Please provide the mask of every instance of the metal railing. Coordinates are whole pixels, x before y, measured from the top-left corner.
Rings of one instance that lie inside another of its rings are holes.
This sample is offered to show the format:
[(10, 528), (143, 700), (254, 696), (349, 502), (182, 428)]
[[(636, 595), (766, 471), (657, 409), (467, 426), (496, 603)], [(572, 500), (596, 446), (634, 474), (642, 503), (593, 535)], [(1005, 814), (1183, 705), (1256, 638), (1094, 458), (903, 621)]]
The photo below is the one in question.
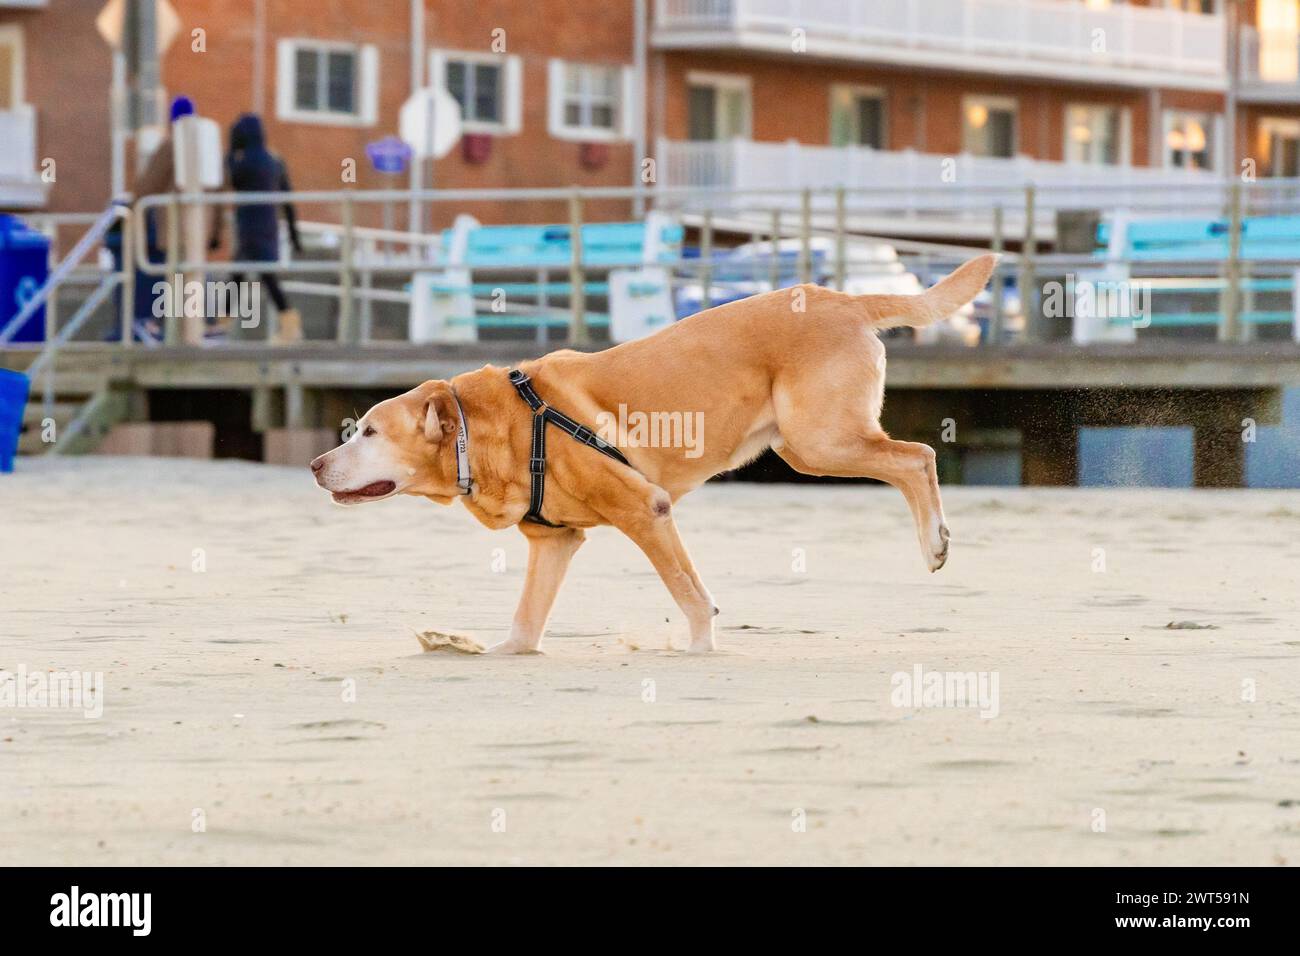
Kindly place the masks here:
[[(978, 243), (907, 240), (881, 227), (904, 205), (919, 210), (944, 208), (954, 195), (950, 187), (783, 189), (639, 188), (381, 191), (356, 190), (150, 196), (138, 201), (126, 218), (123, 238), (125, 261), (120, 273), (105, 278), (68, 324), (53, 334), (37, 371), (48, 371), (58, 350), (69, 345), (94, 311), (120, 285), (124, 303), (133, 303), (136, 276), (159, 279), (213, 272), (269, 273), (286, 278), (285, 291), (332, 299), (339, 303), (333, 343), (351, 347), (376, 342), (370, 313), (375, 304), (407, 305), (411, 295), (400, 284), (418, 271), (447, 269), (441, 234), (410, 233), (358, 224), (359, 214), (373, 204), (414, 203), (458, 211), (479, 202), (526, 203), (535, 222), (539, 203), (551, 203), (550, 223), (567, 222), (571, 235), (579, 236), (593, 204), (630, 210), (636, 198), (661, 211), (669, 210), (696, 233), (698, 253), (661, 263), (675, 288), (697, 287), (705, 307), (721, 295), (774, 287), (789, 280), (822, 281), (843, 289), (859, 267), (854, 253), (866, 243), (881, 243), (896, 249), (904, 268), (932, 277), (982, 247), (1004, 252), (998, 277), (1016, 275), (1026, 315), (1035, 315), (1032, 299), (1040, 276), (1056, 270), (1099, 265), (1098, 257), (1043, 252), (1053, 236), (1041, 227), (1045, 217), (1069, 205), (1105, 213), (1118, 207), (1147, 218), (1190, 216), (1223, 217), (1238, 238), (1244, 217), (1272, 213), (1300, 214), (1300, 180), (1282, 180), (1245, 185), (1216, 182), (1188, 183), (1177, 197), (1132, 189), (1129, 185), (1011, 186), (968, 188), (961, 192), (966, 214), (988, 221), (988, 231)], [(213, 262), (182, 258), (180, 236), (184, 210), (222, 205), (287, 203), (325, 205), (339, 211), (340, 222), (303, 221), (301, 231), (313, 245), (311, 258), (282, 257), (274, 262)], [(508, 303), (504, 311), (568, 317), (568, 342), (581, 344), (594, 338), (588, 311), (589, 277), (600, 270), (584, 259), (580, 243), (573, 243), (569, 262), (539, 270), (535, 264), (492, 266), (492, 273), (522, 272), (545, 287), (558, 276), (566, 302)], [(1232, 241), (1222, 262), (1163, 263), (1172, 273), (1215, 274), (1226, 281), (1221, 336), (1231, 339), (1241, 336), (1242, 279), (1294, 268), (1290, 261), (1241, 263), (1239, 241)], [(716, 257), (726, 244), (747, 240), (768, 246), (768, 256), (751, 262), (752, 272), (742, 283), (728, 277)], [(989, 340), (1000, 343), (1005, 319), (1002, 282), (993, 283)], [(165, 260), (151, 262), (145, 243), (145, 218), (152, 210), (158, 219)], [(133, 348), (130, 304), (122, 311), (120, 349)], [(167, 323), (165, 345), (184, 346), (176, 323)], [(207, 343), (208, 349), (238, 348), (248, 343)], [(793, 266), (777, 254), (793, 245)], [(1030, 321), (1028, 338), (1044, 334)]]
[(1270, 36), (1268, 46), (1263, 42), (1259, 30), (1251, 25), (1241, 29), (1239, 66), (1240, 74), (1240, 95), (1247, 100), (1263, 100), (1293, 103), (1300, 102), (1300, 34), (1281, 36)]
[(1142, 77), (1187, 86), (1221, 85), (1227, 81), (1224, 16), (1124, 4), (1104, 6), (1077, 0), (759, 0), (657, 0), (655, 42), (665, 46), (700, 46), (711, 30), (719, 43), (790, 53), (793, 31), (804, 31), (808, 54), (903, 63), (926, 63), (952, 69), (957, 57), (977, 57), (984, 70), (1004, 67), (1019, 74), (1092, 80), (1123, 75), (1129, 81)]
[[(20, 307), (18, 311), (0, 330), (0, 344), (4, 344), (43, 307), (48, 308), (56, 291), (94, 248), (98, 246), (115, 223), (129, 216), (129, 207), (114, 203), (91, 220), (90, 226), (64, 260), (56, 263), (44, 282)], [(54, 339), (54, 334), (47, 312), (46, 339)], [(83, 220), (84, 216), (80, 216), (64, 218), (62, 222), (71, 223)], [(59, 222), (51, 217), (45, 217), (46, 222)]]
[[(1083, 207), (1100, 199), (1108, 205), (1126, 207), (1185, 202), (1191, 188), (1219, 186), (1221, 179), (1209, 171), (1045, 161), (1023, 156), (1007, 158), (878, 150), (861, 146), (815, 146), (796, 142), (774, 143), (739, 139), (722, 142), (685, 142), (660, 140), (657, 150), (664, 184), (670, 187), (707, 188), (724, 192), (760, 190), (775, 192), (814, 187), (819, 202), (829, 207), (828, 187), (866, 183), (891, 183), (890, 216), (900, 215), (933, 233), (969, 226), (983, 214), (985, 227), (992, 225), (987, 215), (991, 190), (1020, 191), (1033, 184), (1040, 193), (1038, 229), (1048, 227), (1056, 209)], [(789, 208), (796, 208), (798, 192), (790, 192)], [(1023, 232), (1023, 219), (1018, 219), (1015, 228)]]

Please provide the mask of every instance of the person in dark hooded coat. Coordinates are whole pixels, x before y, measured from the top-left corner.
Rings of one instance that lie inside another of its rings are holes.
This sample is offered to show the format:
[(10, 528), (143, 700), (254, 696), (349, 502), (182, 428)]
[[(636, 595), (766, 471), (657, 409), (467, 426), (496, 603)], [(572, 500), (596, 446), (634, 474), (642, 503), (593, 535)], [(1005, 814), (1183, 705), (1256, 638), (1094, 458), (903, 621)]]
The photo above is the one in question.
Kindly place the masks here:
[[(286, 167), (281, 159), (266, 148), (263, 127), (259, 115), (248, 113), (240, 116), (232, 126), (226, 172), (230, 186), (237, 192), (290, 192), (291, 187)], [(240, 204), (235, 207), (235, 241), (234, 260), (241, 261), (273, 262), (279, 259), (279, 232), (276, 206), (271, 204)], [(302, 337), (301, 319), (298, 312), (290, 307), (274, 273), (264, 272), (258, 276), (274, 302), (279, 315), (279, 342), (299, 341)], [(292, 245), (296, 252), (303, 251), (292, 203), (285, 202), (282, 206)], [(234, 280), (241, 283), (243, 275), (235, 274)], [(213, 245), (220, 241), (214, 236)]]

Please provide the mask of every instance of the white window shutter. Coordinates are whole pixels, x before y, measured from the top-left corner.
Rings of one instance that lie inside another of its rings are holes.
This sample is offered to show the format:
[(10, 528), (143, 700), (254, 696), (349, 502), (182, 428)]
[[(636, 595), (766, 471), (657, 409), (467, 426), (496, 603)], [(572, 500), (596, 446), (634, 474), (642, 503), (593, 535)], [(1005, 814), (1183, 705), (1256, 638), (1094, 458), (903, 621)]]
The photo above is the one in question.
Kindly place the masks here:
[(621, 72), (621, 97), (619, 114), (621, 119), (621, 129), (617, 131), (624, 139), (635, 140), (637, 126), (641, 121), (641, 112), (642, 104), (637, 94), (636, 72), (634, 67), (624, 67)]
[(379, 59), (377, 47), (372, 44), (366, 44), (361, 47), (359, 55), (359, 119), (363, 125), (374, 125), (378, 119), (379, 67)]
[(1229, 167), (1229, 160), (1227, 152), (1231, 134), (1222, 114), (1215, 114), (1213, 118), (1213, 149), (1210, 167), (1212, 171), (1232, 177), (1237, 175), (1241, 170), (1235, 170)]
[(564, 131), (564, 91), (565, 65), (564, 61), (557, 59), (550, 59), (548, 69), (548, 130), (551, 135), (562, 135)]
[(294, 111), (296, 80), (295, 46), (292, 40), (282, 39), (277, 42), (276, 87), (276, 107), (277, 117), (281, 119), (288, 118)]
[(523, 79), (522, 59), (517, 55), (511, 55), (505, 58), (503, 73), (505, 96), (504, 125), (506, 134), (517, 134), (522, 131), (523, 121)]
[(429, 87), (439, 87), (446, 89), (447, 84), (446, 79), (447, 56), (445, 51), (435, 49), (429, 53), (429, 71), (426, 82)]

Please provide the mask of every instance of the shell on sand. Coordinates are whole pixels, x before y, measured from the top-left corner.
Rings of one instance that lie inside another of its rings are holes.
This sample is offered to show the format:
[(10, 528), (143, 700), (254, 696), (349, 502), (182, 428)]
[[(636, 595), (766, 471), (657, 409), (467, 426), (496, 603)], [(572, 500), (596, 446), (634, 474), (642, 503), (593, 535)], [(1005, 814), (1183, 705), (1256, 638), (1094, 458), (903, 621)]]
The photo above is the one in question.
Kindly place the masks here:
[(469, 637), (430, 630), (416, 633), (417, 639), (425, 652), (440, 651), (452, 651), (467, 654), (481, 654), (485, 652), (484, 648)]

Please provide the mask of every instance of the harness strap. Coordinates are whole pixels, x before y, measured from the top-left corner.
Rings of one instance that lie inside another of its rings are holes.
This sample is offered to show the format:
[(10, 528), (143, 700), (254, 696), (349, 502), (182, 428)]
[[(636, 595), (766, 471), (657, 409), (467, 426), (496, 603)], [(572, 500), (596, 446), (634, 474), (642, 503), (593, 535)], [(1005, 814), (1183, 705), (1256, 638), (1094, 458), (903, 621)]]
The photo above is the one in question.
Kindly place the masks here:
[(544, 412), (534, 412), (533, 419), (531, 450), (529, 466), (530, 478), (530, 506), (524, 520), (551, 527), (561, 527), (543, 518), (541, 512), (545, 483), (545, 456), (546, 422)]
[(556, 426), (580, 443), (592, 448), (621, 463), (630, 467), (628, 460), (617, 448), (597, 436), (593, 431), (547, 405), (536, 393), (528, 376), (519, 369), (509, 371), (509, 379), (521, 397), (533, 412), (532, 438), (529, 464), (530, 482), (530, 506), (524, 520), (550, 527), (564, 527), (546, 520), (542, 515), (545, 484), (546, 456), (546, 427), (548, 423)]

